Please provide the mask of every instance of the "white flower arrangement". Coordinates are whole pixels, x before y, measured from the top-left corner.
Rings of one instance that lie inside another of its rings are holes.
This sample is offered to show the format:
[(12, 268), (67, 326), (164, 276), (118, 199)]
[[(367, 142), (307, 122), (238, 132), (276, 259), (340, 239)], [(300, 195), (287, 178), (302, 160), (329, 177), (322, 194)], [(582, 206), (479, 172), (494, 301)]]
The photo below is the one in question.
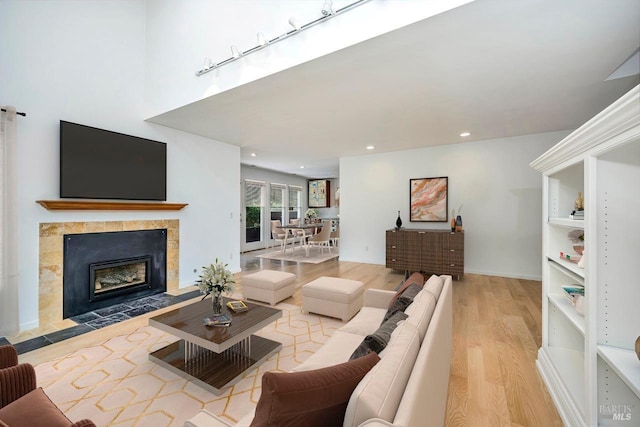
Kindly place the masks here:
[(316, 218), (318, 215), (317, 211), (314, 209), (310, 208), (306, 211), (305, 216), (305, 217), (310, 219), (312, 218)]
[(204, 267), (197, 281), (200, 292), (206, 296), (210, 294), (214, 295), (219, 295), (223, 293), (233, 293), (235, 281), (231, 272), (227, 267), (229, 265), (223, 263), (216, 258), (214, 263), (209, 266)]

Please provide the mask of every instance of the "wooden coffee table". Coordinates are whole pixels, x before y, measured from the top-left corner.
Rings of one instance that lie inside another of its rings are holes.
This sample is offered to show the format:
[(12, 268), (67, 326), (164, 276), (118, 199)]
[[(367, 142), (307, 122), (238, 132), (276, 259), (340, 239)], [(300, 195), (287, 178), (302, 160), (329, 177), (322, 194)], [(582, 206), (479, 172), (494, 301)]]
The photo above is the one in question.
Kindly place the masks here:
[(282, 344), (253, 334), (273, 322), (282, 317), (282, 312), (276, 309), (247, 302), (248, 311), (236, 313), (226, 308), (226, 303), (229, 299), (224, 299), (223, 312), (233, 317), (229, 327), (204, 326), (203, 319), (212, 316), (212, 302), (209, 298), (150, 318), (148, 324), (182, 339), (150, 354), (149, 359), (208, 390), (218, 395), (239, 381), (245, 371), (262, 363), (271, 355), (282, 349)]

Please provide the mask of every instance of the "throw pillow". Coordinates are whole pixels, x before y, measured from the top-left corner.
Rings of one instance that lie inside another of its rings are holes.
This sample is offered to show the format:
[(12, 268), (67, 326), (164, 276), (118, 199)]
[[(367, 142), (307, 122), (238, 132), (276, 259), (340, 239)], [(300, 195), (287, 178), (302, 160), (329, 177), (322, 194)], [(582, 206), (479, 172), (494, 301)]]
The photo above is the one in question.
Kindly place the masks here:
[(407, 287), (403, 292), (394, 302), (389, 308), (383, 319), (383, 323), (389, 319), (396, 311), (404, 312), (407, 307), (413, 302), (413, 298), (419, 293), (422, 288), (423, 287), (414, 283)]
[(397, 290), (395, 295), (392, 298), (389, 304), (389, 309), (390, 309), (398, 297), (412, 284), (416, 284), (420, 286), (424, 285), (425, 282), (424, 277), (421, 273), (417, 272), (411, 274)]
[(372, 334), (366, 336), (359, 346), (350, 357), (350, 361), (366, 355), (371, 352), (378, 354), (385, 348), (389, 341), (392, 333), (396, 328), (399, 322), (407, 319), (408, 315), (401, 311), (397, 311), (388, 319)]
[(380, 359), (377, 354), (373, 353), (364, 357), (344, 363), (316, 370), (287, 373), (266, 372), (262, 378), (262, 389), (251, 427), (268, 427), (306, 426), (310, 427), (342, 426), (347, 405), (353, 391), (361, 380)]
[(9, 426), (40, 427), (67, 427), (72, 424), (49, 398), (40, 387), (39, 387), (0, 409), (0, 419)]

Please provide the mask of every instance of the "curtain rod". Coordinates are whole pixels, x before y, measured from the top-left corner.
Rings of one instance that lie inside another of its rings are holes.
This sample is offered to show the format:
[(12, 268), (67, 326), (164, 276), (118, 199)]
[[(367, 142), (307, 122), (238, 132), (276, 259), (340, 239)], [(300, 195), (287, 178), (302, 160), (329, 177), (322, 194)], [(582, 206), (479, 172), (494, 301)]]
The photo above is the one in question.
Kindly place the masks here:
[[(16, 112), (16, 114), (21, 116), (26, 117), (26, 113), (22, 112)], [(3, 108), (1, 110), (2, 112), (6, 112), (7, 110)]]

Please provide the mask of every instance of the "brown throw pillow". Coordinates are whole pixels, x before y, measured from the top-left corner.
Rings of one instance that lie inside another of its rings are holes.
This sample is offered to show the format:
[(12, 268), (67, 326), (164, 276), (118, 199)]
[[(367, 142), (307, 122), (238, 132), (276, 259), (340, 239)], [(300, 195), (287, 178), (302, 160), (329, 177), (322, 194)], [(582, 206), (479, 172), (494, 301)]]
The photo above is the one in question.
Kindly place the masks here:
[(397, 290), (396, 293), (390, 302), (388, 308), (391, 308), (398, 297), (412, 284), (416, 284), (421, 287), (424, 285), (425, 281), (424, 277), (420, 272), (415, 272), (407, 279), (404, 282)]
[(266, 372), (262, 378), (262, 389), (251, 427), (283, 427), (294, 426), (317, 427), (342, 426), (347, 405), (354, 389), (371, 368), (380, 360), (377, 354), (371, 352), (369, 355), (344, 363), (316, 370), (287, 373)]
[(0, 409), (0, 420), (12, 427), (67, 427), (71, 425), (71, 421), (64, 416), (63, 414), (44, 392), (41, 387), (36, 389)]

